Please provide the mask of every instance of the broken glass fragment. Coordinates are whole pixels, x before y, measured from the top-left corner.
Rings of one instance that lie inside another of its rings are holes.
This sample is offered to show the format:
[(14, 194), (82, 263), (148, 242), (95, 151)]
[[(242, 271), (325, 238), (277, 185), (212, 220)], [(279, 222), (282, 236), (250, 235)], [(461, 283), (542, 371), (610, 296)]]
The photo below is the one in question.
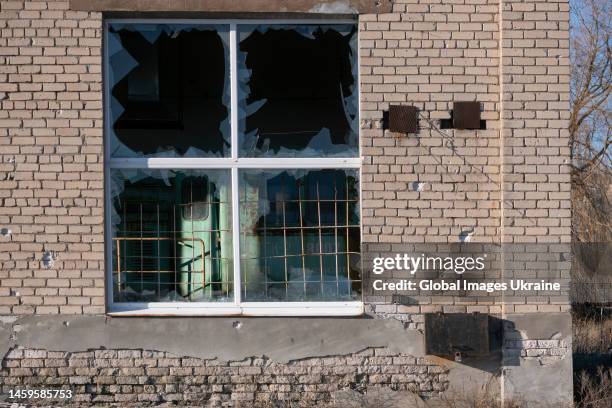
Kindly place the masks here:
[(230, 173), (226, 170), (143, 170), (111, 169), (113, 296), (115, 302), (176, 301), (186, 302), (201, 301), (231, 301), (233, 297), (233, 270), (230, 189)]
[(240, 207), (242, 295), (245, 301), (310, 301), (353, 300), (358, 299), (361, 292), (359, 206), (357, 170), (324, 169), (326, 170), (247, 170), (240, 172)]
[(241, 27), (239, 35), (238, 70), (239, 88), (239, 152), (242, 157), (358, 157), (357, 29), (354, 25), (314, 25), (254, 25)]
[(146, 157), (230, 157), (230, 132), (229, 51), (227, 44), (230, 29), (226, 26), (180, 24), (134, 24), (112, 23), (108, 32), (109, 41), (108, 50), (110, 90), (110, 143), (111, 157), (118, 158)]

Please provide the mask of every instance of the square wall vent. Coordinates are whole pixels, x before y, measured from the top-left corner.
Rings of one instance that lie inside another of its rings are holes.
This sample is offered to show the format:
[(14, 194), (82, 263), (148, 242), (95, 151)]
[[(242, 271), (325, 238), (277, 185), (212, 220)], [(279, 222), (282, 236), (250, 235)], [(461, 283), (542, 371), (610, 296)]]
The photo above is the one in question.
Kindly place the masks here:
[(453, 128), (458, 129), (480, 129), (481, 125), (480, 123), (481, 117), (480, 106), (480, 102), (454, 102), (453, 107)]
[(391, 105), (389, 107), (389, 129), (391, 132), (406, 133), (417, 133), (418, 129), (418, 109), (413, 106)]

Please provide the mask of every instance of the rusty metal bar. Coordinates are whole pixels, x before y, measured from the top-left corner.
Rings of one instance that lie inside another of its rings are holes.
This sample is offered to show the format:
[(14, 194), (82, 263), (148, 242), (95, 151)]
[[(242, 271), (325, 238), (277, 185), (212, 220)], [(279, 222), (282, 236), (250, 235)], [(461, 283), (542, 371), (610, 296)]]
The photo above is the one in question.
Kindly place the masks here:
[[(349, 207), (349, 203), (347, 200), (346, 205), (346, 212), (345, 216), (346, 224), (346, 248), (347, 254), (346, 252), (347, 274), (347, 279), (349, 287), (349, 294), (350, 292), (350, 284), (351, 286), (350, 277), (350, 257), (349, 253), (350, 249), (349, 242), (349, 213), (350, 215)], [(345, 193), (348, 200), (349, 195), (349, 191), (348, 178), (347, 176), (346, 180)]]
[[(334, 223), (335, 253), (335, 269), (336, 291), (336, 296), (340, 295), (339, 294), (339, 263), (338, 256), (339, 258), (338, 237), (338, 227), (337, 229), (338, 222), (338, 203), (337, 199), (338, 195), (338, 189), (337, 184), (338, 183), (334, 182)], [(346, 220), (346, 224), (348, 224), (348, 220)]]
[(284, 183), (282, 184), (281, 195), (282, 210), (283, 218), (283, 225), (284, 231), (283, 229), (284, 245), (284, 269), (286, 293), (286, 298), (288, 295), (288, 271), (287, 240), (286, 217), (285, 200), (284, 202), (285, 194), (285, 188)]
[(118, 290), (121, 290), (121, 277), (120, 273), (121, 267), (120, 269), (121, 264), (120, 249), (120, 244), (117, 240), (117, 277), (118, 275), (117, 282)]
[(318, 180), (316, 184), (317, 202), (318, 226), (319, 243), (320, 255), (319, 253), (320, 263), (320, 281), (321, 297), (323, 294), (324, 289), (324, 285), (323, 254), (322, 256), (323, 251), (322, 230), (321, 214), (320, 193), (319, 183)]
[[(159, 237), (114, 237), (112, 241), (116, 241), (118, 248), (121, 241), (174, 241), (179, 242), (183, 241), (200, 242), (202, 250), (201, 253), (202, 259), (204, 262), (205, 254), (205, 242), (200, 238), (191, 237), (183, 238)], [(142, 270), (137, 272), (144, 273), (168, 273), (173, 271), (165, 271), (158, 269), (159, 270), (147, 271)], [(206, 263), (202, 262), (202, 268), (201, 272), (204, 279), (205, 279), (205, 264)], [(117, 273), (119, 276), (121, 271), (120, 264), (118, 264), (118, 268)], [(193, 261), (195, 258), (195, 254), (194, 252), (192, 259)], [(142, 259), (142, 250), (140, 256)], [(126, 269), (126, 272), (131, 272)], [(207, 281), (203, 280), (204, 284)], [(141, 269), (143, 265), (141, 264)], [(118, 257), (119, 260), (119, 254)]]
[(301, 250), (302, 254), (301, 254), (303, 281), (303, 287), (304, 295), (306, 295), (306, 278), (305, 255), (305, 245), (303, 215), (302, 209), (301, 192), (301, 187), (299, 181), (297, 182), (298, 192), (299, 218), (300, 218), (300, 228)]

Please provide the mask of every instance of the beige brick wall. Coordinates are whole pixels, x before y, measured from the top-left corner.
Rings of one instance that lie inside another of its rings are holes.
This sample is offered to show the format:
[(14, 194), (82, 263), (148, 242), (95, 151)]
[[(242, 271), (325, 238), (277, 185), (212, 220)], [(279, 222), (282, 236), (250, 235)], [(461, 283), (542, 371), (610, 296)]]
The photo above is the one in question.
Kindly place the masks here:
[[(436, 253), (447, 250), (443, 244), (460, 242), (461, 233), (472, 233), (471, 242), (504, 245), (502, 249), (484, 246), (482, 252), (496, 253), (502, 267), (488, 269), (486, 275), (469, 277), (477, 280), (542, 279), (561, 283), (563, 290), (555, 293), (516, 292), (498, 293), (410, 293), (409, 305), (393, 304), (392, 292), (369, 293), (366, 297), (373, 313), (404, 319), (404, 314), (430, 312), (471, 312), (510, 313), (568, 311), (570, 216), (569, 142), (567, 128), (569, 112), (569, 8), (567, 0), (396, 0), (393, 13), (363, 16), (360, 21), (362, 92), (362, 144), (366, 162), (363, 168), (363, 234), (366, 277), (373, 257), (407, 253)], [(422, 119), (419, 135), (398, 135), (382, 129), (383, 113), (391, 103), (416, 105), (434, 124)], [(487, 121), (487, 130), (438, 130), (439, 119), (449, 119), (453, 101), (480, 101), (483, 107), (482, 118)], [(412, 279), (406, 272), (395, 271), (392, 279)], [(413, 183), (421, 183), (422, 191), (414, 191)]]
[[(363, 242), (411, 243), (426, 242), (458, 242), (461, 232), (473, 229), (475, 238), (482, 242), (492, 242), (499, 236), (500, 218), (499, 88), (499, 47), (498, 0), (466, 1), (429, 1), (397, 0), (392, 13), (362, 16), (360, 23), (362, 94), (362, 151), (365, 156), (362, 181), (363, 197)], [(396, 135), (381, 129), (382, 115), (390, 103), (415, 105), (435, 126), (422, 119), (418, 136)], [(487, 120), (487, 130), (474, 131), (436, 130), (440, 119), (449, 119), (453, 101), (480, 101), (483, 105), (482, 119)], [(416, 182), (423, 183), (422, 192), (414, 191), (411, 185)]]
[[(503, 158), (503, 241), (509, 243), (529, 243), (531, 247), (548, 248), (548, 253), (539, 255), (536, 265), (543, 259), (555, 259), (555, 268), (534, 271), (529, 262), (525, 268), (521, 263), (507, 265), (503, 273), (507, 276), (523, 276), (530, 273), (534, 278), (558, 281), (567, 288), (570, 282), (571, 226), (570, 191), (571, 183), (569, 160), (570, 153), (568, 124), (569, 114), (569, 5), (567, 0), (543, 0), (504, 1), (502, 17), (502, 60), (501, 69), (503, 100), (502, 144)], [(566, 311), (570, 309), (568, 292), (566, 291), (557, 295), (541, 296), (530, 294), (504, 299), (506, 312), (545, 312)]]
[[(11, 237), (0, 237), (0, 314), (75, 314), (104, 312), (103, 188), (101, 60), (101, 14), (69, 11), (68, 2), (4, 1), (0, 3), (0, 226), (12, 229)], [(41, 261), (45, 251), (54, 251), (57, 255), (53, 268), (46, 269)]]
[[(567, 118), (569, 93), (568, 0), (396, 0), (391, 14), (360, 15), (362, 153), (364, 157), (362, 184), (364, 244), (457, 243), (462, 232), (473, 231), (473, 242), (488, 242), (568, 243), (570, 238), (570, 227)], [(67, 1), (1, 1), (0, 11), (0, 226), (12, 229), (12, 236), (0, 238), (0, 314), (92, 314), (104, 312), (103, 188), (101, 38), (102, 13), (70, 11)], [(437, 130), (439, 120), (448, 118), (453, 101), (481, 101), (488, 129), (475, 131)], [(432, 123), (422, 119), (419, 135), (396, 135), (382, 129), (381, 120), (390, 103), (416, 105)], [(509, 305), (507, 311), (549, 311), (567, 308), (566, 300), (523, 297), (518, 306)], [(44, 268), (41, 261), (46, 250), (58, 253), (52, 268)], [(448, 299), (429, 298), (429, 308), (437, 308)], [(561, 264), (557, 277), (567, 280), (569, 271)], [(422, 183), (422, 191), (413, 191), (414, 182)]]
[(503, 10), (503, 55), (502, 68), (504, 121), (503, 125), (504, 237), (506, 242), (553, 243), (569, 243), (571, 236), (570, 211), (569, 134), (568, 130), (569, 108), (569, 6), (567, 0), (535, 1), (506, 1)]
[(299, 359), (285, 363), (279, 363), (265, 356), (248, 358), (238, 361), (224, 361), (217, 359), (203, 359), (150, 350), (93, 350), (71, 353), (29, 349), (15, 349), (8, 354), (0, 372), (0, 384), (6, 379), (11, 379), (5, 383), (12, 387), (23, 384), (43, 388), (49, 384), (48, 379), (54, 372), (53, 385), (68, 385), (73, 392), (72, 402), (84, 404), (116, 404), (127, 406), (167, 403), (181, 405), (203, 406), (206, 400), (208, 406), (242, 406), (268, 408), (272, 400), (288, 405), (315, 406), (326, 405), (334, 393), (347, 387), (366, 389), (370, 387), (387, 387), (392, 383), (394, 390), (409, 390), (423, 396), (434, 396), (449, 387), (448, 367), (425, 358), (397, 353), (381, 347), (367, 349), (349, 355)]

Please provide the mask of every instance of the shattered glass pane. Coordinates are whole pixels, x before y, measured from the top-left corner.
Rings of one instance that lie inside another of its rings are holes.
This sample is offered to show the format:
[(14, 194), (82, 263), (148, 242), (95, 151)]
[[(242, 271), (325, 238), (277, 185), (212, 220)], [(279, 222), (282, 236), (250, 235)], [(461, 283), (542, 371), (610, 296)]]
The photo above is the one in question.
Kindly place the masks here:
[(144, 24), (112, 23), (108, 31), (108, 49), (110, 92), (110, 143), (111, 157), (120, 158), (147, 157), (230, 157), (230, 147), (229, 34), (228, 26), (182, 24)]
[[(118, 302), (233, 302), (234, 290), (241, 290), (244, 301), (321, 301), (360, 300), (361, 285), (358, 169), (238, 169), (239, 185), (231, 185), (230, 169), (187, 169), (194, 161), (177, 161), (177, 169), (121, 169), (111, 162), (110, 177), (113, 301)], [(107, 47), (109, 92), (108, 129), (110, 158), (188, 158), (231, 157), (231, 147), (237, 149), (240, 157), (280, 158), (285, 157), (358, 157), (358, 110), (357, 27), (353, 24), (307, 24), (239, 25), (237, 58), (238, 112), (238, 146), (231, 146), (230, 106), (229, 25), (169, 23), (110, 23)], [(232, 241), (231, 188), (239, 188), (240, 244)], [(240, 245), (241, 285), (233, 286), (233, 244)]]
[(358, 300), (361, 292), (358, 171), (337, 169), (305, 170), (246, 170), (240, 172), (240, 243), (242, 283), (242, 296), (245, 301), (309, 301)]
[(141, 170), (113, 169), (111, 173), (112, 266), (114, 302), (156, 302), (233, 301), (233, 265), (232, 250), (230, 172), (226, 170)]
[(239, 92), (239, 153), (241, 157), (358, 157), (357, 29), (355, 25), (348, 24), (342, 25), (311, 24), (307, 25), (251, 25), (241, 27), (239, 35), (238, 68)]

